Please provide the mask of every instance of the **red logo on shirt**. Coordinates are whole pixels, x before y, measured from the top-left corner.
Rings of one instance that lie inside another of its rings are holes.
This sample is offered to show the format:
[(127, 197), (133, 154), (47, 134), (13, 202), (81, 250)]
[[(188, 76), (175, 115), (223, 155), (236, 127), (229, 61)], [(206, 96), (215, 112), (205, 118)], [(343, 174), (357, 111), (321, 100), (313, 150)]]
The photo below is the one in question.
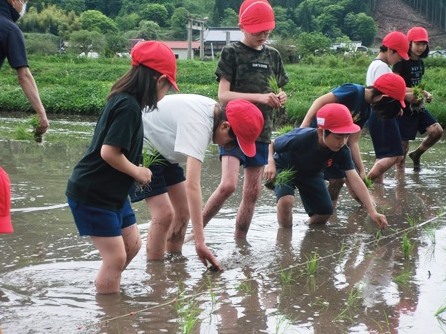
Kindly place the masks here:
[(333, 160), (332, 159), (328, 159), (327, 162), (326, 166), (329, 167), (331, 167), (333, 163)]

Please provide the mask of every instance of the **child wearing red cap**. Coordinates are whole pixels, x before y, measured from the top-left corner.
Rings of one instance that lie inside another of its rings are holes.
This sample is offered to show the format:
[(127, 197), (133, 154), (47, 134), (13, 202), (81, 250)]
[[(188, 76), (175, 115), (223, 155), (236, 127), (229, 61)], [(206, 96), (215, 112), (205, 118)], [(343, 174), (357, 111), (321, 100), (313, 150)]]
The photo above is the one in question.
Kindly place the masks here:
[(350, 111), (345, 105), (337, 103), (328, 103), (319, 109), (316, 114), (317, 128), (297, 128), (275, 139), (270, 147), (270, 156), (274, 158), (274, 162), (277, 174), (286, 169), (292, 171), (292, 177), (281, 184), (276, 183), (275, 190), (277, 201), (277, 216), (280, 227), (292, 228), (292, 210), (294, 203), (295, 189), (297, 188), (305, 210), (309, 216), (308, 224), (325, 224), (333, 213), (332, 202), (323, 177), (323, 171), (334, 164), (342, 171), (354, 192), (367, 210), (371, 218), (377, 225), (381, 229), (387, 226), (386, 217), (376, 211), (374, 204), (364, 183), (355, 169), (350, 150), (346, 144), (350, 135), (360, 132), (360, 126), (354, 124)]
[[(372, 86), (367, 86), (351, 83), (341, 85), (330, 92), (317, 98), (310, 107), (300, 127), (308, 127), (313, 125), (317, 111), (323, 106), (329, 103), (339, 103), (344, 105), (350, 110), (354, 123), (362, 129), (369, 118), (371, 105), (374, 105), (374, 112), (378, 113), (380, 117), (389, 118), (396, 116), (404, 105), (404, 100), (406, 87), (403, 79), (398, 75), (391, 73), (386, 73), (379, 77)], [(335, 164), (325, 169), (324, 176), (329, 182), (328, 188), (331, 196), (334, 208), (336, 207), (338, 196), (341, 189), (345, 181), (345, 173), (339, 169)], [(353, 160), (357, 171), (362, 180), (366, 178), (366, 172), (362, 161), (359, 144), (361, 131), (350, 135), (347, 144), (351, 151)], [(264, 173), (270, 180), (275, 171), (269, 171), (267, 166)], [(352, 192), (348, 183), (346, 183), (351, 193)]]
[(137, 43), (131, 52), (132, 68), (113, 85), (107, 99), (107, 103), (99, 118), (90, 144), (85, 154), (74, 168), (73, 172), (68, 181), (66, 193), (73, 216), (80, 235), (89, 235), (103, 260), (95, 281), (97, 293), (117, 293), (120, 289), (120, 281), (122, 272), (138, 252), (141, 246), (141, 240), (135, 217), (128, 199), (129, 190), (135, 180), (142, 184), (149, 184), (153, 173), (147, 168), (140, 166), (143, 142), (142, 110), (156, 108), (158, 100), (162, 99), (171, 87), (177, 88), (176, 81), (176, 59), (171, 49), (161, 42), (148, 41)]
[[(405, 158), (409, 150), (409, 140), (414, 140), (418, 132), (427, 134), (417, 149), (409, 153), (409, 157), (412, 159), (414, 172), (421, 169), (420, 156), (436, 143), (442, 137), (443, 129), (436, 119), (425, 107), (424, 102), (430, 102), (432, 98), (431, 94), (424, 90), (423, 92), (424, 98), (420, 101), (414, 96), (411, 102), (403, 111), (402, 116), (398, 118), (398, 124), (401, 135), (404, 154), (404, 159), (398, 166), (404, 168), (405, 162)], [(427, 57), (429, 53), (429, 39), (427, 30), (422, 27), (415, 26), (408, 31), (407, 36), (409, 43), (409, 59), (400, 61), (393, 66), (393, 71), (402, 76), (408, 88), (412, 88), (420, 85), (425, 71), (425, 66), (422, 59)]]
[[(198, 257), (205, 265), (210, 264), (217, 270), (222, 270), (218, 262), (206, 245), (203, 231), (201, 181), (201, 169), (206, 151), (211, 141), (224, 147), (233, 147), (237, 141), (239, 146), (247, 156), (255, 156), (256, 150), (255, 141), (262, 130), (264, 121), (261, 111), (253, 104), (245, 100), (232, 100), (223, 108), (214, 100), (204, 96), (192, 94), (171, 94), (160, 101), (154, 111), (143, 115), (144, 131), (145, 139), (158, 154), (161, 161), (150, 166), (153, 174), (149, 187), (136, 187), (130, 193), (131, 201), (145, 200), (150, 211), (152, 220), (147, 239), (147, 259), (152, 260), (162, 260), (166, 253), (181, 253), (183, 243), (189, 219), (191, 220), (195, 241), (195, 246)], [(185, 163), (186, 178), (183, 169), (179, 163)]]
[(208, 200), (203, 211), (203, 221), (205, 225), (215, 216), (229, 197), (233, 194), (237, 187), (239, 176), (239, 167), (243, 164), (244, 172), (243, 196), (237, 213), (235, 237), (240, 238), (245, 238), (253, 216), (256, 202), (260, 195), (263, 170), (267, 163), (268, 151), (273, 125), (273, 110), (281, 107), (287, 102), (287, 95), (281, 90), (276, 93), (270, 85), (271, 80), (275, 81), (281, 89), (288, 81), (281, 57), (277, 50), (265, 44), (270, 33), (275, 27), (275, 21), (274, 12), (269, 2), (265, 0), (246, 0), (241, 5), (239, 12), (239, 26), (244, 35), (242, 40), (231, 44), (223, 48), (216, 72), (217, 78), (219, 82), (218, 97), (221, 103), (225, 104), (234, 99), (245, 99), (257, 105), (263, 114), (265, 122), (262, 132), (256, 142), (257, 150), (256, 156), (252, 157), (247, 156), (238, 146), (230, 149), (222, 147), (220, 151), (222, 166), (221, 182)]
[[(377, 183), (383, 183), (384, 173), (393, 166), (398, 164), (403, 158), (404, 153), (401, 144), (401, 137), (396, 119), (394, 118), (383, 118), (373, 111), (373, 106), (368, 123), (368, 127), (374, 148), (376, 159), (374, 165), (369, 172), (367, 177)], [(370, 86), (383, 74), (392, 72), (390, 67), (401, 60), (409, 58), (407, 52), (409, 44), (405, 34), (398, 31), (393, 31), (386, 35), (383, 39), (379, 54), (372, 62), (368, 68), (366, 76), (366, 85)]]

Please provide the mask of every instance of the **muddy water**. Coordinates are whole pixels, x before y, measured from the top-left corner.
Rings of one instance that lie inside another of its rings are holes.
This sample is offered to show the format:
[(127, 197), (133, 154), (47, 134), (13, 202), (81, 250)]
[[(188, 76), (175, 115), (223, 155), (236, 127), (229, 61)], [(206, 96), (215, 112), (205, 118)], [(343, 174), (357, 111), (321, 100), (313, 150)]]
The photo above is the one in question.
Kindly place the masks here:
[[(425, 156), (421, 173), (414, 173), (408, 165), (404, 176), (389, 173), (384, 185), (371, 190), (380, 211), (386, 214), (391, 227), (380, 236), (365, 212), (343, 190), (336, 214), (324, 228), (310, 228), (305, 224), (306, 216), (299, 201), (294, 210), (294, 225), (292, 230), (280, 230), (276, 224), (274, 195), (266, 189), (261, 195), (246, 242), (233, 239), (235, 217), (241, 191), (232, 197), (206, 229), (207, 242), (225, 269), (223, 273), (208, 273), (196, 257), (193, 244), (185, 244), (183, 257), (169, 258), (162, 262), (147, 262), (144, 247), (122, 276), (122, 293), (118, 296), (95, 296), (93, 282), (100, 263), (98, 253), (87, 238), (79, 238), (70, 212), (65, 203), (64, 191), (67, 178), (89, 141), (94, 123), (54, 122), (43, 146), (29, 141), (0, 139), (0, 165), (9, 172), (12, 183), (14, 235), (0, 235), (0, 325), (4, 333), (303, 333), (444, 333), (446, 329), (446, 312), (435, 315), (446, 303), (446, 221), (442, 209), (445, 204), (446, 182), (445, 177), (446, 157), (444, 140)], [(203, 176), (203, 195), (206, 199), (218, 184), (220, 172), (218, 157), (211, 148), (205, 161)], [(135, 207), (142, 235), (146, 235), (150, 219), (149, 213), (142, 203), (136, 203)], [(369, 137), (364, 135), (362, 144), (366, 166), (371, 168), (373, 156)], [(12, 138), (13, 120), (0, 119), (0, 138)]]

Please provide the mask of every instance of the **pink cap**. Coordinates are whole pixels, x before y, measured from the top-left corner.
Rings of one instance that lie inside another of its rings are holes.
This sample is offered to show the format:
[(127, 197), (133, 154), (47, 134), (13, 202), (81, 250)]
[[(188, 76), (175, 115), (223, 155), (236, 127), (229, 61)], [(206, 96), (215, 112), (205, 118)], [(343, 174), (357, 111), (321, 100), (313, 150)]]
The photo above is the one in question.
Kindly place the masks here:
[(241, 99), (236, 99), (227, 103), (226, 108), (226, 115), (232, 129), (237, 139), (239, 145), (242, 151), (246, 156), (251, 157), (256, 156), (256, 147), (255, 142), (263, 130), (264, 120), (263, 115), (259, 108), (249, 101)]
[(136, 44), (131, 51), (132, 65), (137, 66), (142, 65), (152, 69), (164, 75), (165, 75), (176, 91), (179, 91), (176, 81), (176, 75), (177, 67), (175, 55), (169, 47), (163, 43), (156, 41), (143, 41)]
[(11, 206), (11, 199), (10, 182), (8, 174), (0, 167), (0, 233), (13, 233), (13, 226), (12, 226), (10, 210)]
[(407, 37), (410, 43), (411, 42), (429, 42), (429, 39), (427, 30), (425, 28), (416, 26), (416, 27), (411, 28), (407, 33)]
[(345, 105), (337, 103), (328, 103), (322, 107), (318, 110), (316, 116), (318, 128), (325, 129), (337, 134), (348, 134), (355, 133), (360, 131), (360, 127), (353, 123), (353, 119), (349, 110)]
[(409, 43), (408, 39), (404, 33), (397, 31), (393, 31), (386, 35), (382, 41), (382, 45), (386, 46), (388, 48), (395, 50), (403, 59), (408, 60), (409, 58), (408, 52), (409, 48)]
[(245, 0), (241, 5), (239, 11), (239, 22), (240, 28), (250, 33), (258, 33), (264, 31), (272, 31), (275, 27), (275, 19), (274, 12), (271, 6), (268, 1), (264, 0)]
[(393, 73), (386, 73), (377, 78), (373, 85), (374, 88), (394, 99), (399, 101), (402, 107), (405, 108), (406, 106), (404, 99), (405, 99), (406, 85), (404, 79), (400, 75)]

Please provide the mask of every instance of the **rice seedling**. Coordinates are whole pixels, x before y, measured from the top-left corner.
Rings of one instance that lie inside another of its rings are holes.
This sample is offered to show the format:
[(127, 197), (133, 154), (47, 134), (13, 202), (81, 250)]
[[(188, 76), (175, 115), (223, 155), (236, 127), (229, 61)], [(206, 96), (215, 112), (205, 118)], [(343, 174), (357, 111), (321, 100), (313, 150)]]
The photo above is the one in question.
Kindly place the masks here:
[(436, 231), (438, 228), (439, 224), (437, 223), (433, 223), (430, 225), (425, 225), (423, 229), (423, 230), (425, 234), (433, 245), (436, 244)]
[(314, 276), (316, 273), (318, 268), (319, 262), (319, 256), (317, 252), (313, 252), (313, 255), (308, 257), (308, 256), (305, 255), (306, 259), (307, 259), (306, 266), (306, 275), (310, 276)]
[(14, 139), (19, 140), (31, 140), (33, 139), (33, 135), (26, 124), (21, 124), (16, 127), (14, 135)]
[(353, 287), (349, 294), (345, 303), (345, 306), (341, 311), (335, 318), (333, 321), (337, 322), (338, 321), (343, 321), (347, 320), (353, 322), (354, 315), (356, 314), (355, 309), (358, 308), (361, 304), (362, 297), (361, 296), (362, 292), (362, 288), (360, 286), (356, 286), (354, 287)]
[(406, 233), (403, 236), (401, 246), (402, 244), (403, 256), (404, 254), (404, 259), (408, 260), (410, 257), (414, 246), (409, 238)]
[(401, 273), (401, 274), (394, 277), (393, 280), (398, 286), (404, 287), (408, 287), (411, 277), (412, 279), (412, 275), (409, 271), (405, 271)]
[(253, 293), (253, 288), (250, 282), (248, 281), (243, 281), (236, 287), (236, 291), (237, 290), (241, 292), (245, 292), (243, 293), (249, 294)]
[(198, 320), (198, 316), (201, 312), (196, 301), (186, 296), (184, 291), (182, 287), (180, 286), (179, 294), (177, 300), (175, 304), (175, 309), (179, 318), (179, 322), (180, 332), (183, 334), (188, 334), (192, 332), (196, 325)]
[(268, 85), (270, 89), (271, 89), (273, 93), (278, 94), (280, 92), (280, 88), (278, 84), (277, 80), (275, 76), (271, 75), (268, 79)]
[(377, 326), (379, 330), (379, 333), (392, 333), (393, 329), (393, 327), (390, 322), (389, 316), (386, 311), (382, 311), (384, 312), (384, 316), (382, 318), (380, 315), (380, 319), (384, 318), (385, 322), (385, 325), (382, 325), (381, 322), (377, 321), (378, 320), (373, 319), (373, 321)]
[[(153, 145), (149, 144), (150, 145), (145, 146), (143, 150), (142, 157), (142, 165), (147, 168), (149, 168), (154, 165), (164, 165), (166, 164), (166, 160), (164, 158), (160, 153)], [(141, 192), (146, 190), (150, 191), (150, 183), (144, 184), (138, 183), (140, 182), (135, 182), (135, 187), (137, 192)]]
[(374, 180), (372, 180), (366, 176), (363, 180), (364, 183), (368, 189), (373, 189), (374, 182), (372, 181)]
[(289, 169), (284, 169), (276, 175), (275, 179), (274, 180), (270, 180), (265, 183), (265, 187), (266, 187), (271, 190), (274, 190), (275, 185), (280, 185), (287, 184), (295, 177), (296, 171), (292, 168), (287, 168)]
[(442, 317), (443, 315), (446, 311), (446, 304), (444, 304), (440, 306), (435, 313), (434, 316), (438, 317)]
[(37, 142), (42, 142), (44, 136), (36, 134), (36, 130), (39, 125), (39, 121), (36, 115), (27, 119), (26, 122), (18, 124), (16, 128), (15, 127), (14, 139), (19, 140), (33, 140), (33, 139)]
[(215, 305), (216, 303), (216, 296), (213, 287), (212, 281), (210, 276), (208, 276), (207, 279), (206, 283), (209, 293), (212, 305)]
[(285, 315), (276, 315), (275, 328), (275, 332), (273, 332), (277, 334), (282, 333), (286, 333), (288, 328), (290, 324), (289, 321)]
[(149, 144), (144, 148), (143, 153), (143, 166), (147, 168), (150, 168), (150, 166), (158, 164), (159, 165), (164, 165), (166, 164), (166, 160), (164, 159), (160, 153), (153, 145)]
[(409, 226), (413, 228), (417, 226), (419, 221), (419, 218), (414, 217), (408, 214), (406, 216), (407, 221), (409, 225)]
[(280, 271), (280, 280), (283, 285), (289, 285), (295, 282), (294, 273), (295, 272), (291, 269), (283, 269), (281, 270)]
[(314, 307), (318, 309), (318, 312), (320, 312), (327, 309), (329, 307), (330, 303), (325, 299), (321, 297), (316, 297), (314, 301), (309, 304), (310, 307)]
[(278, 136), (282, 135), (294, 129), (296, 127), (292, 126), (294, 125), (289, 124), (285, 125), (276, 130)]

